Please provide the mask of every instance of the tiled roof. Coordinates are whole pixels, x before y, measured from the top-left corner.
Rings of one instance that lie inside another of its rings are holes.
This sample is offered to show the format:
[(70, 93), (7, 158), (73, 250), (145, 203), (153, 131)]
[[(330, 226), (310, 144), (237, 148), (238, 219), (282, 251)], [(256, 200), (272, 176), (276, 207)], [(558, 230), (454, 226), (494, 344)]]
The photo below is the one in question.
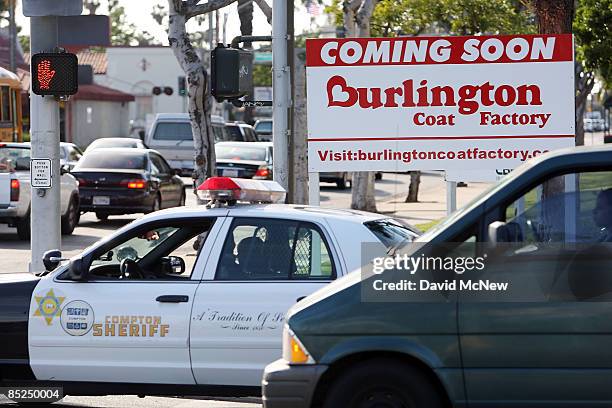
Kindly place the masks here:
[[(84, 65), (91, 65), (93, 68), (94, 74), (105, 74), (107, 69), (107, 57), (106, 52), (94, 52), (87, 50), (83, 50), (76, 53), (78, 60), (79, 64)], [(24, 58), (27, 64), (31, 63), (30, 62), (30, 52), (24, 53)]]

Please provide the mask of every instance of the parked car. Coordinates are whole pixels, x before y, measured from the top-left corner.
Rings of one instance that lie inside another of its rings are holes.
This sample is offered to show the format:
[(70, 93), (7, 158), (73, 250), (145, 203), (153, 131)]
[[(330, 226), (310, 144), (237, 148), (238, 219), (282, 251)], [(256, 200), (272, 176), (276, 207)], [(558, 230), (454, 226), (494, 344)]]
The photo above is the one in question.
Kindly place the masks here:
[[(156, 115), (155, 120), (150, 130), (145, 139), (145, 142), (148, 147), (157, 151), (166, 158), (171, 167), (180, 171), (186, 175), (190, 175), (193, 170), (194, 160), (194, 147), (193, 136), (190, 119), (188, 113), (162, 113)], [(213, 115), (211, 118), (211, 125), (215, 142), (221, 141), (230, 140), (230, 136), (226, 129), (223, 118)]]
[(273, 166), (272, 157), (272, 142), (219, 142), (215, 146), (217, 174), (220, 176), (244, 178), (265, 179), (272, 179), (272, 170)]
[(254, 142), (260, 141), (257, 134), (251, 125), (241, 122), (227, 122), (226, 125), (229, 135), (228, 141)]
[[(18, 237), (23, 240), (28, 240), (30, 236), (30, 213), (31, 195), (30, 172), (30, 143), (0, 143), (0, 222), (16, 228)], [(80, 216), (78, 183), (76, 179), (62, 168), (60, 178), (61, 188), (60, 192), (61, 230), (62, 234), (67, 235), (72, 234), (79, 221)]]
[(116, 148), (100, 148), (86, 153), (75, 167), (72, 173), (78, 180), (81, 208), (82, 212), (95, 212), (98, 219), (103, 220), (107, 219), (109, 215), (116, 215), (136, 213), (150, 213), (160, 209), (184, 205), (186, 200), (184, 184), (181, 179), (158, 152), (148, 149)]
[(146, 146), (142, 140), (134, 138), (126, 138), (119, 137), (115, 138), (100, 138), (95, 140), (86, 148), (86, 152), (96, 149), (101, 148), (146, 148)]
[(68, 170), (72, 170), (83, 154), (83, 151), (76, 145), (72, 143), (62, 142), (60, 144), (60, 165), (65, 167)]
[(260, 141), (272, 141), (273, 129), (273, 123), (271, 119), (260, 119), (255, 122), (254, 129), (257, 134)]

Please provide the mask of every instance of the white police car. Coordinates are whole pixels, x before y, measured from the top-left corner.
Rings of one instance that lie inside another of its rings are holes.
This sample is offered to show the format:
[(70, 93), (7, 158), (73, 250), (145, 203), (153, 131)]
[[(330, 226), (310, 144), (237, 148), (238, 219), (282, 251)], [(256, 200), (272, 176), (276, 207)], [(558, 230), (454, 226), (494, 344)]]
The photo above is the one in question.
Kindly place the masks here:
[[(215, 395), (259, 395), (263, 368), (281, 355), (281, 337), (285, 313), (293, 304), (329, 282), (359, 268), (362, 263), (360, 247), (364, 242), (379, 242), (381, 251), (417, 236), (417, 231), (395, 220), (378, 214), (295, 205), (266, 204), (262, 205), (218, 205), (165, 210), (140, 218), (86, 249), (83, 253), (58, 267), (60, 253), (51, 251), (45, 257), (47, 268), (54, 270), (43, 277), (28, 275), (0, 275), (0, 382), (5, 384), (49, 383), (63, 386), (66, 394)], [(284, 202), (284, 193), (275, 182), (215, 177), (203, 184), (199, 193), (210, 198), (231, 203), (237, 200)]]

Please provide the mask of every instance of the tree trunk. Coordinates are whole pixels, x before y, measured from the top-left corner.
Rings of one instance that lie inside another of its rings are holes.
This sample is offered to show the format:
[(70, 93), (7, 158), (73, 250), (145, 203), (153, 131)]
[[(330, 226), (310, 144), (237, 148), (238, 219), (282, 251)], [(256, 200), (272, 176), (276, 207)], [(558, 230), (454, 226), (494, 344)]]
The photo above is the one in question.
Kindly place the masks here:
[(406, 203), (414, 203), (418, 202), (418, 194), (421, 178), (421, 171), (411, 171), (410, 174), (411, 178), (409, 187), (408, 194), (405, 200)]
[(185, 27), (186, 16), (180, 13), (179, 9), (181, 2), (176, 0), (169, 0), (169, 27), (168, 36), (169, 44), (179, 64), (183, 70), (187, 79), (188, 89), (188, 111), (190, 117), (195, 150), (194, 157), (194, 191), (206, 178), (216, 174), (215, 167), (215, 161), (214, 140), (211, 125), (211, 111), (210, 90), (208, 84), (208, 75), (204, 68), (202, 63), (191, 43)]
[[(360, 1), (348, 0), (344, 2), (345, 23), (346, 37), (353, 36), (366, 37), (370, 36), (370, 19), (374, 8), (376, 4), (376, 0), (364, 0)], [(351, 208), (354, 209), (375, 212), (377, 211), (375, 197), (374, 172), (355, 172), (352, 178), (352, 187)]]
[(583, 66), (580, 62), (575, 62), (575, 86), (576, 90), (575, 105), (575, 120), (576, 118), (575, 131), (576, 139), (575, 141), (576, 145), (584, 145), (584, 113), (586, 109), (586, 104), (587, 98), (593, 88), (595, 82), (593, 73), (584, 71)]
[(308, 192), (308, 162), (307, 139), (306, 80), (305, 55), (305, 49), (300, 49), (295, 49), (294, 88), (294, 134), (291, 145), (294, 149), (294, 175), (295, 179), (293, 199), (293, 204), (308, 204), (309, 199)]
[(538, 30), (540, 34), (556, 34), (571, 33), (575, 9), (574, 0), (531, 0), (536, 14), (538, 26)]

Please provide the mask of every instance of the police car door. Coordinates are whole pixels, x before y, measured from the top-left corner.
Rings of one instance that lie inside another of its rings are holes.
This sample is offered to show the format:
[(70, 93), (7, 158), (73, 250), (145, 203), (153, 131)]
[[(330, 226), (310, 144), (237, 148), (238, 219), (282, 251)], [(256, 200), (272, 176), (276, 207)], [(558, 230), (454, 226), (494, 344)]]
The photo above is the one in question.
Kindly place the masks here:
[[(32, 370), (38, 380), (109, 382), (116, 383), (146, 383), (193, 384), (188, 344), (189, 320), (194, 297), (206, 257), (223, 220), (203, 217), (178, 220), (160, 220), (141, 225), (99, 245), (83, 256), (81, 268), (88, 276), (82, 281), (71, 280), (68, 272), (51, 275), (41, 281), (35, 289), (30, 308), (29, 333), (29, 352)], [(196, 239), (203, 245), (194, 247)]]
[(234, 218), (225, 222), (225, 240), (210, 257), (211, 262), (206, 266), (205, 279), (198, 288), (194, 305), (190, 337), (193, 371), (197, 384), (223, 385), (260, 386), (264, 366), (281, 356), (281, 340), (285, 313), (295, 302), (319, 289), (336, 277), (338, 266), (330, 237), (324, 226), (302, 221), (267, 218)]

